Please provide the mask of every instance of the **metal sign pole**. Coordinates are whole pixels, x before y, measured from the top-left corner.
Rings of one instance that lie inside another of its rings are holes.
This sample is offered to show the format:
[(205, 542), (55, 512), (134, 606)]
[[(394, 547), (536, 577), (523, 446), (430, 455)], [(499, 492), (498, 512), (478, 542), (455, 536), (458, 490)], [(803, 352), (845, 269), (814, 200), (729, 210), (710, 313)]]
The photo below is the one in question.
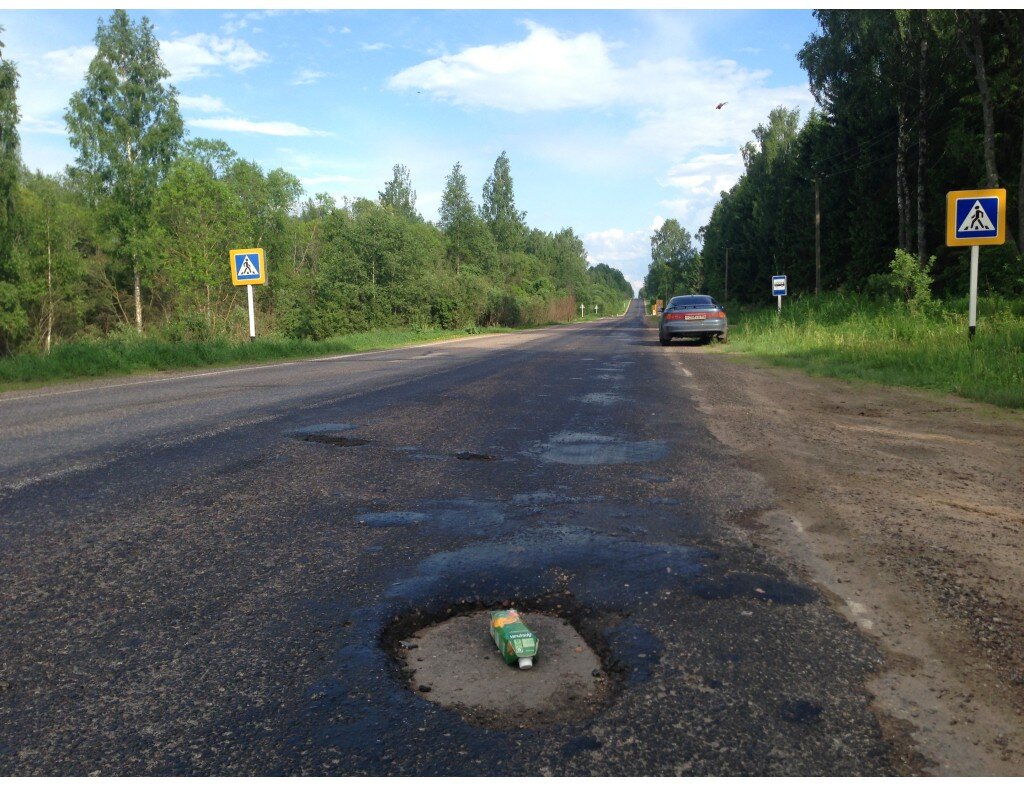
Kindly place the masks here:
[(980, 246), (974, 244), (971, 248), (970, 276), (969, 293), (969, 340), (973, 340), (976, 330), (977, 306), (978, 274), (980, 250)]
[(254, 302), (253, 287), (251, 284), (247, 286), (248, 314), (249, 314), (249, 328), (250, 340), (253, 341), (256, 334), (255, 329)]
[(781, 315), (782, 307), (782, 295), (778, 295), (777, 298), (778, 303), (777, 306), (778, 310), (778, 314)]

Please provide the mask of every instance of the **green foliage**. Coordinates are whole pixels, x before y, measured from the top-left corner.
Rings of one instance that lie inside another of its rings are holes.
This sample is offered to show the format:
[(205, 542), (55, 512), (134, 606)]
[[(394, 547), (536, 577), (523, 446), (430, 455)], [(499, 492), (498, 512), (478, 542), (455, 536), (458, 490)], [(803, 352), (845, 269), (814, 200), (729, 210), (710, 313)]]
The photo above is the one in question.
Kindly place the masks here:
[(379, 193), (379, 201), (382, 206), (390, 209), (410, 219), (420, 218), (415, 208), (416, 194), (411, 185), (411, 178), (408, 168), (400, 164), (395, 164), (393, 170), (393, 178), (385, 186), (385, 190)]
[(924, 266), (920, 265), (916, 256), (901, 249), (895, 249), (893, 259), (890, 263), (892, 283), (913, 312), (919, 312), (932, 301), (931, 287), (932, 283), (930, 273), (936, 259), (933, 255)]
[[(618, 312), (629, 288), (621, 274), (603, 265), (589, 271), (583, 242), (569, 228), (552, 233), (527, 228), (515, 206), (508, 156), (502, 152), (484, 188), (484, 208), (477, 210), (458, 162), (447, 179), (437, 227), (418, 216), (408, 168), (397, 163), (377, 200), (359, 199), (339, 205), (326, 193), (306, 198), (297, 177), (281, 169), (265, 172), (257, 162), (243, 160), (223, 141), (197, 138), (182, 143), (175, 88), (167, 85), (151, 24), (144, 18), (137, 26), (120, 10), (97, 29), (97, 50), (82, 88), (72, 96), (65, 118), (78, 159), (65, 178), (26, 175), (20, 193), (22, 221), (6, 279), (0, 278), (0, 327), (11, 359), (9, 379), (50, 378), (316, 353), (309, 341), (326, 342), (329, 351), (337, 336), (402, 330), (420, 335), (573, 319), (578, 301), (598, 306), (602, 313)], [(266, 253), (269, 283), (254, 290), (261, 347), (284, 346), (261, 356), (248, 346), (246, 291), (230, 283), (228, 250), (260, 246)], [(53, 361), (41, 361), (32, 350), (52, 348)], [(142, 334), (142, 300), (147, 304), (147, 331)]]
[[(945, 245), (945, 193), (952, 189), (1002, 185), (1011, 197), (1007, 216), (1011, 239), (1004, 248), (986, 250), (981, 271), (981, 292), (1024, 295), (1024, 265), (1014, 236), (1024, 235), (1024, 204), (1016, 205), (1024, 173), (1024, 151), (1020, 145), (1021, 76), (1024, 66), (1024, 15), (1015, 10), (871, 10), (831, 9), (815, 11), (819, 26), (797, 55), (819, 106), (800, 127), (795, 110), (777, 107), (743, 150), (744, 173), (713, 209), (709, 222), (699, 230), (708, 293), (724, 297), (726, 254), (729, 260), (728, 299), (753, 304), (767, 300), (769, 276), (786, 272), (791, 294), (815, 291), (815, 191), (820, 196), (821, 290), (884, 291), (894, 247), (915, 254), (919, 269), (928, 268), (937, 296), (960, 295), (966, 288), (965, 252)], [(990, 140), (979, 73), (985, 74), (993, 128)], [(992, 144), (992, 163), (986, 162), (985, 149)]]
[(1020, 302), (988, 297), (979, 301), (978, 332), (974, 341), (967, 342), (967, 300), (949, 301), (914, 315), (885, 301), (857, 295), (828, 294), (820, 297), (790, 298), (779, 317), (773, 308), (730, 311), (730, 351), (749, 353), (779, 365), (804, 369), (814, 374), (947, 392), (1005, 407), (1024, 409), (1024, 312)]
[(71, 145), (78, 151), (76, 162), (79, 178), (100, 204), (104, 225), (113, 233), (113, 257), (130, 269), (133, 287), (134, 315), (137, 331), (142, 331), (142, 274), (153, 254), (152, 211), (158, 184), (173, 162), (184, 130), (178, 108), (175, 88), (163, 85), (170, 75), (161, 60), (152, 26), (145, 17), (135, 26), (124, 10), (116, 10), (105, 25), (101, 20), (95, 38), (97, 50), (87, 72), (84, 87), (72, 94), (65, 117)]
[(20, 272), (12, 256), (15, 236), (15, 193), (21, 166), (20, 159), (20, 143), (17, 127), (20, 117), (17, 101), (18, 74), (15, 64), (2, 56), (3, 43), (0, 41), (0, 351), (8, 350), (24, 332), (27, 325), (27, 316), (19, 303)]
[(25, 278), (20, 295), (29, 341), (47, 351), (53, 341), (75, 334), (84, 327), (87, 298), (89, 263), (95, 259), (96, 230), (92, 217), (81, 197), (67, 188), (61, 179), (37, 174), (24, 173), (20, 183), (18, 232), (15, 256)]
[(669, 219), (651, 236), (652, 261), (642, 289), (648, 297), (666, 299), (679, 294), (694, 293), (700, 291), (703, 283), (703, 277), (699, 254), (693, 245), (691, 235), (674, 219)]
[(492, 173), (485, 182), (483, 189), (483, 200), (480, 211), (491, 232), (500, 251), (509, 252), (519, 249), (522, 243), (525, 232), (525, 212), (519, 212), (516, 208), (509, 161), (507, 153), (503, 151), (496, 160)]

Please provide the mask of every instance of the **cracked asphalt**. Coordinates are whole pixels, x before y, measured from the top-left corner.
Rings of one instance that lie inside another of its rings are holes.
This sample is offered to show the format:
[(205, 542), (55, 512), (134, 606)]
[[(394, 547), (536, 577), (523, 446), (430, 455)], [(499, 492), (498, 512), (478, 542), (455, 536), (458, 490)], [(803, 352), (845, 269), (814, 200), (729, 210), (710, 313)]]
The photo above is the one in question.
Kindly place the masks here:
[[(58, 387), (0, 397), (0, 775), (816, 775), (881, 775), (913, 773), (902, 739), (872, 712), (864, 684), (882, 658), (817, 592), (749, 543), (739, 522), (761, 508), (766, 492), (759, 478), (735, 466), (707, 428), (683, 373), (661, 348), (634, 301), (625, 317), (339, 358)], [(485, 729), (409, 690), (392, 650), (399, 637), (455, 613), (510, 604), (563, 614), (595, 645), (616, 687), (600, 712), (577, 723)]]

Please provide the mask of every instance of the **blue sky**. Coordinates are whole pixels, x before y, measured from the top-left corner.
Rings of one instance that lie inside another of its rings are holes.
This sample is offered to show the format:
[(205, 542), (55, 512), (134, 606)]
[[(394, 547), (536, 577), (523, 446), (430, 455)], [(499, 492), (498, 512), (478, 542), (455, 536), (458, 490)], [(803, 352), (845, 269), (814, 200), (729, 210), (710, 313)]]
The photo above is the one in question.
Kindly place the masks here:
[[(739, 150), (775, 106), (799, 107), (803, 118), (814, 104), (794, 55), (817, 27), (810, 10), (633, 10), (425, 10), (215, 11), (155, 9), (143, 12), (153, 22), (191, 136), (219, 138), (266, 169), (282, 167), (300, 177), (309, 194), (376, 198), (397, 162), (409, 166), (421, 214), (434, 221), (445, 178), (457, 160), (462, 163), (475, 199), (501, 150), (509, 153), (517, 203), (531, 225), (551, 232), (570, 225), (585, 241), (591, 263), (611, 263), (638, 285), (648, 267), (650, 230), (673, 217), (694, 234), (705, 223), (720, 191), (731, 187), (743, 169)], [(110, 11), (3, 11), (5, 53), (19, 67), (23, 158), (30, 168), (56, 173), (73, 160), (62, 118), (70, 94), (79, 87), (92, 54), (97, 20)]]

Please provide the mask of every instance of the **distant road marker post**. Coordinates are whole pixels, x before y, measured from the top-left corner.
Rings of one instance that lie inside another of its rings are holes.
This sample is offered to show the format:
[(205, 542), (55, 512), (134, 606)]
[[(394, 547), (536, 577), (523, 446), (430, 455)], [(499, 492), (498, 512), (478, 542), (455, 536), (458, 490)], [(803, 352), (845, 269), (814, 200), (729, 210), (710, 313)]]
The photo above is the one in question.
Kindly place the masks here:
[(787, 275), (777, 275), (772, 277), (772, 294), (777, 297), (777, 302), (778, 314), (781, 315), (782, 307), (782, 297), (787, 295)]
[(247, 292), (250, 340), (255, 340), (255, 323), (253, 285), (264, 285), (267, 278), (265, 256), (262, 248), (250, 248), (248, 249), (234, 249), (229, 252), (231, 267), (232, 284), (236, 286), (246, 286)]
[(982, 189), (976, 190), (951, 191), (947, 193), (947, 217), (946, 246), (971, 246), (969, 294), (969, 340), (973, 340), (976, 331), (978, 272), (981, 245), (1001, 245), (1005, 243), (1006, 220), (1006, 189)]

